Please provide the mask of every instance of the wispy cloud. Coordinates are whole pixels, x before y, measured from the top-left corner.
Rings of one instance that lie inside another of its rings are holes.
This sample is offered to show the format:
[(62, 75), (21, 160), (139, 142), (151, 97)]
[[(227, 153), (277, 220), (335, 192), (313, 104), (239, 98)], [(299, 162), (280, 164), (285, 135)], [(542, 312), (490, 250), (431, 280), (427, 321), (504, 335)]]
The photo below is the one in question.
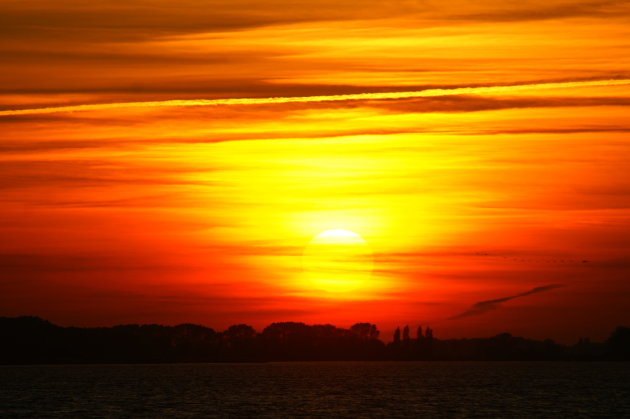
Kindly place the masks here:
[(281, 97), (251, 98), (202, 99), (188, 100), (172, 100), (137, 102), (91, 104), (8, 110), (0, 111), (0, 116), (6, 116), (44, 114), (63, 112), (93, 111), (123, 108), (181, 107), (206, 106), (255, 105), (320, 102), (371, 100), (385, 100), (462, 95), (476, 95), (510, 93), (526, 90), (555, 89), (606, 86), (618, 86), (630, 84), (630, 79), (606, 79), (604, 80), (596, 80), (548, 83), (524, 84), (495, 86), (462, 87), (413, 91), (347, 94), (311, 96)]
[(478, 302), (473, 305), (467, 310), (453, 317), (449, 318), (449, 320), (454, 320), (472, 316), (480, 315), (493, 310), (500, 308), (502, 303), (518, 298), (558, 288), (564, 286), (564, 284), (553, 284), (549, 285), (536, 287), (528, 291), (511, 296)]

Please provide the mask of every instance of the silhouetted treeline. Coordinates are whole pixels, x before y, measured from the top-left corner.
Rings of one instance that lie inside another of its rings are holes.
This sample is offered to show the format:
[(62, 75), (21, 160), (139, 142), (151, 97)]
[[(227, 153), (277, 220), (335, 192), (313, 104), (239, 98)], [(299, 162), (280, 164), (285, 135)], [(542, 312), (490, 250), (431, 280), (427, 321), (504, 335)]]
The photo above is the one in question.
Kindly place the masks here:
[(303, 361), (338, 360), (594, 360), (630, 360), (630, 328), (618, 327), (605, 343), (594, 343), (584, 338), (572, 346), (561, 345), (549, 340), (538, 341), (516, 337), (506, 333), (490, 338), (440, 340), (434, 337), (431, 329), (418, 328), (415, 337), (411, 337), (408, 327), (395, 331), (393, 342), (386, 344), (379, 340), (379, 331), (375, 325), (368, 323), (357, 323), (348, 330), (329, 325), (309, 325), (293, 322), (273, 323), (258, 334), (250, 325), (233, 325), (223, 332), (192, 324), (173, 326), (147, 325), (126, 325), (104, 328), (87, 328), (61, 327), (36, 317), (0, 318), (0, 363), (8, 364), (31, 363), (149, 363), (182, 362)]

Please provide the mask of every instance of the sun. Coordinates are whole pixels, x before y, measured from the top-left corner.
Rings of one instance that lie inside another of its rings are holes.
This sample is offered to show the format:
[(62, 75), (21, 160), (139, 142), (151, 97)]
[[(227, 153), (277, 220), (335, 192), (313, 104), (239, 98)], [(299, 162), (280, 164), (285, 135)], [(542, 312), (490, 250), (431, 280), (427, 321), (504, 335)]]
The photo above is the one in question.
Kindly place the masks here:
[(360, 291), (368, 287), (373, 267), (373, 255), (369, 245), (363, 237), (353, 231), (342, 229), (333, 229), (323, 231), (312, 238), (305, 248), (303, 255), (303, 268), (305, 280), (304, 285), (311, 290), (326, 293), (332, 296), (341, 296), (356, 291)]

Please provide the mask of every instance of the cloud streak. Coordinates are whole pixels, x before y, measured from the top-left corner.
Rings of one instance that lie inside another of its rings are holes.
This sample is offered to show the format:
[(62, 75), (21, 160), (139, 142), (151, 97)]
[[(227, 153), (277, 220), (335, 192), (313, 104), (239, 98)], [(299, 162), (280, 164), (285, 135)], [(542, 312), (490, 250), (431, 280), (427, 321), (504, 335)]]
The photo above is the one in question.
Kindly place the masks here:
[(493, 310), (499, 309), (502, 303), (518, 298), (519, 298), (565, 286), (562, 284), (552, 284), (550, 285), (536, 287), (528, 291), (511, 296), (490, 300), (478, 302), (473, 305), (467, 310), (453, 317), (449, 318), (449, 320), (454, 320), (472, 316), (481, 315)]
[(44, 114), (83, 111), (94, 111), (124, 108), (196, 107), (207, 106), (256, 105), (262, 105), (296, 103), (311, 103), (345, 101), (376, 100), (387, 100), (464, 95), (476, 95), (510, 93), (531, 90), (613, 86), (630, 85), (630, 79), (606, 79), (598, 80), (526, 84), (499, 86), (484, 86), (430, 89), (415, 91), (365, 93), (286, 97), (246, 98), (205, 99), (152, 101), (92, 104), (85, 104), (65, 106), (7, 110), (0, 111), (0, 116), (10, 116)]

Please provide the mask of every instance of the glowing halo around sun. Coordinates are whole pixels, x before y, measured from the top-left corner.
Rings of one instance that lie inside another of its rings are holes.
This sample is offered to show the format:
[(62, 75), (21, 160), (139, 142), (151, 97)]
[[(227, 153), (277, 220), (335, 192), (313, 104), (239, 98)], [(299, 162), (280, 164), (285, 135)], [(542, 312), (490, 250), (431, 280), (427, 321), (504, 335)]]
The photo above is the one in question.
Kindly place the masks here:
[(370, 279), (373, 267), (373, 255), (370, 247), (364, 238), (352, 231), (341, 229), (331, 229), (322, 232), (313, 237), (304, 249), (303, 258), (304, 285), (312, 291), (326, 294), (332, 297), (340, 297), (347, 298), (349, 293), (358, 293), (357, 295), (370, 288)]

